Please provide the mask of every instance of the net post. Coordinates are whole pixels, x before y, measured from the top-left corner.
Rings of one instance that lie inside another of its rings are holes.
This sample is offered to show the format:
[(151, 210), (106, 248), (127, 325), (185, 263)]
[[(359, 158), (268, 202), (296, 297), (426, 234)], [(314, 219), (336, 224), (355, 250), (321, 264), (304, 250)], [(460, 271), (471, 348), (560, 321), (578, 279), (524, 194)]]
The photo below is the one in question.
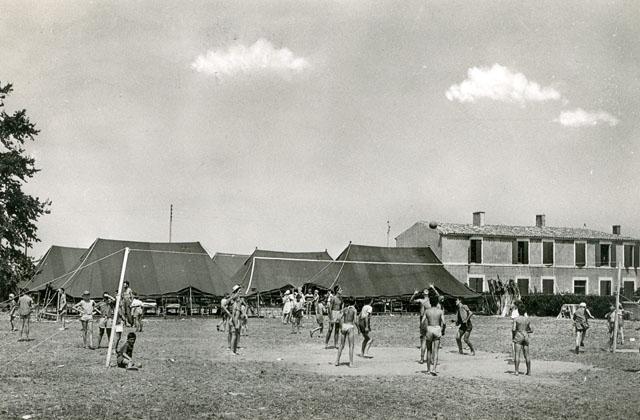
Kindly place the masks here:
[(615, 316), (614, 322), (613, 343), (613, 352), (615, 353), (617, 350), (617, 346), (618, 332), (619, 322), (618, 313), (620, 301), (621, 277), (621, 265), (618, 261), (618, 271), (617, 280), (618, 278), (616, 297), (615, 308), (614, 312)]
[(123, 260), (116, 299), (112, 323), (111, 333), (109, 337), (109, 341), (108, 350), (106, 358), (105, 367), (109, 368), (113, 346), (113, 343), (115, 335), (115, 328), (117, 324), (123, 285), (128, 257), (130, 250), (127, 246), (124, 250)]

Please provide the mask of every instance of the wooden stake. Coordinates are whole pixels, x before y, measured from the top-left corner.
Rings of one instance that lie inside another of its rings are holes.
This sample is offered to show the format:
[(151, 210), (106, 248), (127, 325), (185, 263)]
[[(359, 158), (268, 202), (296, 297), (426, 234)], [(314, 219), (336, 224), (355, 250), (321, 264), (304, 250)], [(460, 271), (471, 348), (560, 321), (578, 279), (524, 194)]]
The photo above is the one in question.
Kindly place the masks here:
[(618, 327), (619, 325), (618, 310), (620, 302), (621, 277), (621, 265), (622, 264), (618, 263), (618, 280), (616, 296), (615, 310), (614, 331), (613, 352), (615, 353), (617, 349)]

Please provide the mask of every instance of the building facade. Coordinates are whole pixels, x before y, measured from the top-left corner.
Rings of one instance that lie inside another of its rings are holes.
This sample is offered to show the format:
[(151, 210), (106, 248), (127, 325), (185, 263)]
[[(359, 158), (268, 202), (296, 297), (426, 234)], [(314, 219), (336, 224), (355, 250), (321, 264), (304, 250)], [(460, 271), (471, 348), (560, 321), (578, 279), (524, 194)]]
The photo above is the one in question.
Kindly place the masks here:
[(640, 239), (623, 236), (619, 225), (613, 226), (611, 233), (582, 228), (550, 227), (545, 225), (545, 215), (537, 215), (535, 226), (484, 225), (484, 212), (475, 212), (472, 224), (437, 223), (418, 222), (395, 238), (397, 247), (415, 247), (430, 246), (451, 274), (477, 292), (488, 291), (488, 279), (499, 279), (506, 283), (510, 279), (516, 281), (522, 295), (534, 293), (566, 293), (608, 295), (615, 293), (620, 270), (622, 293), (629, 298), (640, 285), (638, 271), (639, 261)]

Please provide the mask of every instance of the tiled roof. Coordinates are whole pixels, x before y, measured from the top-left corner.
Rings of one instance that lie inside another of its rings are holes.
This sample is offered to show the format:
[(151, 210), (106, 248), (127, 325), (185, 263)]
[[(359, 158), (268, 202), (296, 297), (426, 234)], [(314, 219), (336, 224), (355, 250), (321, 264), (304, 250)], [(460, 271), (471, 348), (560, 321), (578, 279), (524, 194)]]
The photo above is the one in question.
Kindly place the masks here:
[[(635, 241), (639, 240), (630, 237), (603, 232), (585, 228), (553, 227), (549, 226), (540, 227), (534, 226), (485, 225), (483, 226), (477, 226), (470, 224), (442, 223), (438, 223), (437, 229), (442, 236), (477, 236), (516, 238), (539, 238), (577, 240), (624, 240)], [(422, 221), (418, 222), (428, 226), (429, 222)]]

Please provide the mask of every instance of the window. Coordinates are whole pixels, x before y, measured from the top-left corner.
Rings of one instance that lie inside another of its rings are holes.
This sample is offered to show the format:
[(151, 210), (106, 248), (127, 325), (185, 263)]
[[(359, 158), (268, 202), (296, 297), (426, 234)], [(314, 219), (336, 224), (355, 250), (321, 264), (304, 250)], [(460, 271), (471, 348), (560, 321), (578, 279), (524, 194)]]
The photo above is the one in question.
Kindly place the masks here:
[(623, 288), (622, 295), (626, 297), (628, 299), (632, 299), (635, 291), (635, 281), (633, 280), (624, 280), (623, 283)]
[(480, 277), (469, 277), (468, 282), (470, 288), (476, 292), (481, 293), (483, 292), (483, 288), (484, 278)]
[(574, 246), (575, 250), (575, 265), (579, 267), (583, 267), (586, 266), (586, 242), (575, 242)]
[(518, 240), (514, 241), (513, 248), (513, 257), (512, 264), (529, 264), (529, 240)]
[(550, 295), (550, 294), (554, 294), (554, 284), (555, 280), (552, 278), (543, 278), (542, 281), (542, 293)]
[(596, 266), (611, 266), (611, 243), (599, 243), (596, 247)]
[(527, 278), (517, 278), (517, 286), (519, 290), (521, 296), (524, 296), (529, 295), (529, 279)]
[(473, 263), (482, 264), (482, 239), (477, 239), (470, 239), (469, 258), (469, 263)]
[(586, 295), (587, 293), (587, 280), (585, 279), (574, 279), (573, 284), (573, 293), (579, 295)]
[(625, 244), (624, 247), (624, 267), (628, 268), (629, 267), (634, 267), (634, 257), (635, 249), (634, 245), (629, 244)]
[(552, 241), (544, 241), (542, 242), (543, 252), (542, 261), (544, 265), (553, 265), (554, 263), (554, 242)]
[(601, 279), (600, 282), (600, 295), (603, 296), (610, 296), (612, 291), (612, 281), (609, 279)]

